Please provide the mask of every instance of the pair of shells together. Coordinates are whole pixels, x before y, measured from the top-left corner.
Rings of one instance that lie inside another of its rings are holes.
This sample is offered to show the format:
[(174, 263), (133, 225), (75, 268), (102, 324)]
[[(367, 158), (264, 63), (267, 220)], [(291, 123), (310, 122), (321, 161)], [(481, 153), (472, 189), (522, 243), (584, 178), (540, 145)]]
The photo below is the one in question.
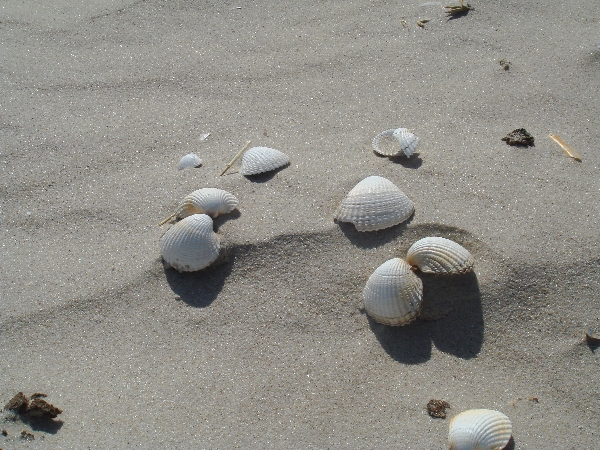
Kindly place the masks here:
[(399, 258), (390, 259), (377, 268), (368, 280), (363, 291), (364, 306), (367, 313), (376, 321), (385, 325), (396, 326), (401, 326), (409, 323), (416, 318), (422, 308), (423, 286), (421, 279), (413, 273), (413, 266), (426, 273), (445, 274), (456, 274), (469, 272), (473, 269), (474, 261), (469, 251), (454, 241), (440, 237), (426, 237), (413, 244), (408, 251), (406, 261)]
[(508, 444), (512, 435), (512, 424), (509, 418), (504, 414), (498, 411), (485, 409), (476, 409), (463, 412), (454, 417), (450, 422), (449, 429), (449, 450), (503, 450)]
[[(396, 156), (403, 153), (409, 158), (416, 150), (419, 138), (405, 128), (398, 128), (384, 131), (377, 135), (372, 141), (373, 150), (377, 153), (386, 156)], [(380, 141), (389, 139), (389, 138), (394, 139), (399, 144), (399, 148), (390, 146), (387, 146), (383, 148), (380, 145)]]
[(212, 263), (218, 257), (220, 249), (220, 240), (218, 236), (213, 230), (213, 218), (219, 215), (229, 213), (237, 207), (238, 201), (236, 197), (224, 190), (213, 188), (204, 188), (193, 192), (185, 197), (177, 208), (175, 213), (168, 220), (174, 216), (181, 219), (163, 235), (160, 242), (162, 257), (167, 265), (181, 271), (195, 271), (203, 269)]

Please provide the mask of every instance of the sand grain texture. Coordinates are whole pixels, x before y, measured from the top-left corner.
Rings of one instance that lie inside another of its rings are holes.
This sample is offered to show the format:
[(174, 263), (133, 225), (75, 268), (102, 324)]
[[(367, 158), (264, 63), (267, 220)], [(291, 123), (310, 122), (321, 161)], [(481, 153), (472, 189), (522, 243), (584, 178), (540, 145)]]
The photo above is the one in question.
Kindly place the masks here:
[[(419, 7), (423, 2), (202, 2), (198, 1), (44, 2), (6, 0), (0, 13), (1, 106), (0, 125), (0, 293), (0, 403), (4, 404), (18, 392), (45, 392), (63, 412), (54, 426), (5, 422), (1, 448), (23, 448), (19, 435), (25, 427), (36, 435), (27, 448), (243, 448), (445, 448), (449, 421), (429, 417), (425, 407), (431, 398), (449, 401), (448, 418), (470, 408), (498, 409), (512, 418), (515, 448), (596, 448), (600, 439), (600, 383), (598, 349), (583, 342), (586, 324), (598, 326), (600, 298), (598, 100), (600, 89), (600, 6), (594, 1), (471, 2), (475, 10), (449, 21), (440, 7)], [(403, 257), (416, 239), (436, 235), (456, 240), (475, 256), (475, 272), (461, 277), (424, 276), (423, 318), (403, 328), (388, 328), (369, 321), (362, 310), (361, 292), (371, 272), (388, 258)], [(239, 199), (238, 213), (214, 220), (229, 256), (220, 264), (190, 275), (162, 269), (157, 222), (170, 215), (183, 196), (204, 186), (228, 190)], [(415, 204), (415, 214), (408, 222), (376, 233), (358, 233), (352, 224), (335, 224), (331, 216), (346, 193), (368, 175), (381, 175), (396, 184)], [(251, 138), (252, 145), (276, 148), (290, 156), (290, 166), (252, 180), (240, 175), (239, 164), (217, 177), (239, 148)], [(419, 136), (418, 155), (390, 159), (375, 155), (370, 142), (378, 132), (404, 126)], [(536, 138), (533, 148), (508, 147), (500, 138), (522, 126)], [(570, 159), (546, 136), (556, 133), (581, 153), (582, 163)], [(201, 168), (177, 171), (177, 161), (192, 151), (204, 160)], [(424, 29), (415, 23), (429, 17)], [(511, 61), (507, 71), (498, 61)]]

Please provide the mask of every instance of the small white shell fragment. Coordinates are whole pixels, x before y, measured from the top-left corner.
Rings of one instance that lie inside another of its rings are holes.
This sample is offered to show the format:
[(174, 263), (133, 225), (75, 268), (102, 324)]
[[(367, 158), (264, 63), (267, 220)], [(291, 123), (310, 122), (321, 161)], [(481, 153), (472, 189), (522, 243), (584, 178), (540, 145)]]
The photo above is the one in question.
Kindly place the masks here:
[(170, 228), (161, 238), (160, 243), (162, 256), (165, 262), (170, 266), (181, 272), (191, 272), (200, 270), (211, 264), (218, 256), (220, 248), (220, 239), (213, 230), (213, 221), (208, 215), (202, 214), (196, 214), (185, 218)]
[(199, 139), (201, 141), (203, 141), (209, 137), (211, 133), (203, 133), (205, 134), (200, 134)]
[(290, 163), (290, 158), (279, 150), (266, 147), (254, 147), (247, 150), (242, 157), (241, 168), (242, 175), (254, 175), (274, 170), (284, 166)]
[(199, 158), (196, 154), (192, 153), (186, 155), (182, 158), (181, 159), (178, 164), (178, 170), (182, 170), (186, 168), (191, 167), (195, 168), (200, 166), (202, 163), (202, 159)]
[(206, 214), (214, 218), (221, 214), (228, 214), (236, 208), (239, 202), (237, 198), (232, 194), (223, 190), (215, 188), (202, 188), (191, 193), (186, 196), (179, 205), (175, 213), (176, 217), (184, 218), (194, 214)]
[(416, 318), (421, 308), (422, 303), (423, 289), (422, 281), (412, 272), (410, 266), (403, 259), (395, 258), (387, 261), (377, 268), (367, 282), (363, 292), (365, 310), (374, 320), (385, 325), (400, 326), (407, 324)]
[(472, 271), (474, 264), (474, 260), (469, 251), (454, 241), (440, 237), (426, 237), (414, 243), (408, 250), (406, 260), (412, 266), (418, 267), (422, 272), (440, 274), (453, 274), (466, 273)]
[(499, 450), (504, 449), (511, 439), (512, 433), (512, 424), (509, 418), (504, 414), (498, 411), (483, 409), (476, 409), (463, 412), (454, 417), (450, 422), (449, 427), (449, 450)]
[(401, 190), (388, 179), (377, 176), (369, 176), (357, 184), (347, 195), (334, 213), (334, 220), (353, 223), (359, 231), (373, 231), (388, 228), (403, 222), (414, 213), (414, 204)]
[[(409, 158), (416, 150), (419, 138), (405, 128), (398, 128), (384, 131), (376, 136), (372, 141), (373, 148), (376, 153), (387, 156), (394, 156), (398, 155), (402, 152)], [(383, 138), (395, 138), (400, 146), (399, 151), (393, 148), (385, 149), (380, 148), (379, 143)]]

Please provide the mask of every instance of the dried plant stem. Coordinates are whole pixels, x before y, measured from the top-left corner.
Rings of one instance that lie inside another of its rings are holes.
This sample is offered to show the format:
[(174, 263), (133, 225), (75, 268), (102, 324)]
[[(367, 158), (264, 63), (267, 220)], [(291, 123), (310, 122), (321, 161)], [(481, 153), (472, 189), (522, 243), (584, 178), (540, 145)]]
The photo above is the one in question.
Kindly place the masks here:
[(225, 168), (219, 176), (220, 176), (224, 175), (229, 168), (237, 161), (244, 151), (248, 148), (252, 141), (250, 139), (245, 145), (236, 155), (231, 161)]

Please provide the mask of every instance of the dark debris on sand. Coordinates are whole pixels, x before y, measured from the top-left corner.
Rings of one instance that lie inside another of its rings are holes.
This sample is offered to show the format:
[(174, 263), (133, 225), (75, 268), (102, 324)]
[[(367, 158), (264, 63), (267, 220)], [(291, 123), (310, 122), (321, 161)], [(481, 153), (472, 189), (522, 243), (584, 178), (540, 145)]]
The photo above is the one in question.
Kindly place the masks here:
[(515, 146), (521, 146), (523, 147), (534, 146), (534, 137), (530, 134), (523, 128), (519, 128), (521, 129), (516, 129), (511, 132), (500, 140), (507, 142), (508, 145)]
[(36, 393), (31, 396), (31, 402), (23, 392), (19, 392), (5, 405), (5, 409), (16, 413), (23, 417), (37, 419), (54, 419), (63, 411), (41, 398), (48, 396), (40, 393)]
[(442, 418), (442, 419), (446, 418), (446, 410), (451, 407), (449, 403), (443, 400), (437, 400), (433, 399), (428, 402), (427, 407), (427, 411), (430, 416), (436, 418)]

